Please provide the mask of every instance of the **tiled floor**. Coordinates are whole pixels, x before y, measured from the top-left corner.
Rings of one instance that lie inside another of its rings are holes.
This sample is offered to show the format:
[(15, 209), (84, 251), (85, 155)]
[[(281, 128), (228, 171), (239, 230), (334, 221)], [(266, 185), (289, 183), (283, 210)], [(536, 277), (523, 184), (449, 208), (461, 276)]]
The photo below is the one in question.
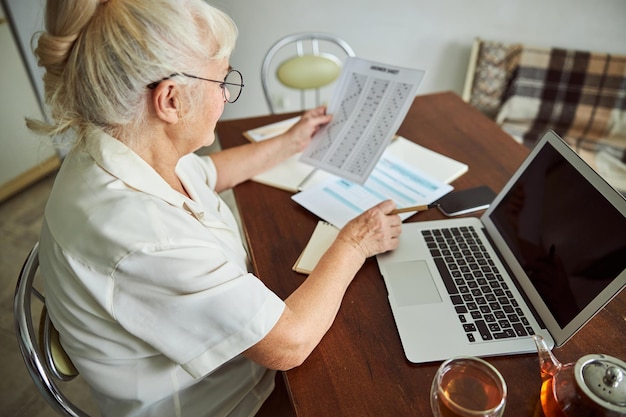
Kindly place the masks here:
[[(0, 416), (23, 417), (52, 417), (57, 415), (42, 398), (29, 376), (19, 351), (14, 326), (12, 306), (16, 281), (23, 262), (33, 245), (37, 241), (44, 208), (54, 180), (54, 175), (50, 175), (12, 198), (0, 203), (0, 361), (2, 378), (0, 378)], [(79, 378), (67, 383), (60, 383), (63, 390), (69, 398), (91, 415), (97, 415), (87, 387)], [(233, 193), (224, 193), (223, 197), (230, 206), (234, 207)]]

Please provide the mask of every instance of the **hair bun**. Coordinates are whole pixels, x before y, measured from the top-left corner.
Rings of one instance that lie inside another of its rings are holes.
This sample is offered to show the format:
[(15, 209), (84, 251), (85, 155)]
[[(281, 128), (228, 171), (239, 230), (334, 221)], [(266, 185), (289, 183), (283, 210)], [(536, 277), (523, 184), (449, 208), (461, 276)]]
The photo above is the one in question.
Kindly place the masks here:
[(66, 36), (55, 36), (45, 32), (40, 35), (38, 42), (37, 53), (39, 60), (39, 65), (49, 68), (51, 66), (63, 64), (65, 63), (73, 46), (79, 34), (75, 34)]

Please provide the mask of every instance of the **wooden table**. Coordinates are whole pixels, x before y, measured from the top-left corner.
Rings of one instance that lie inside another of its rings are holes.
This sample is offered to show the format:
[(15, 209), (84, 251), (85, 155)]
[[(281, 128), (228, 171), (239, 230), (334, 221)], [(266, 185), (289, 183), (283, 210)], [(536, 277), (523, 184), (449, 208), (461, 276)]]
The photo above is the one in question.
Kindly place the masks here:
[[(412, 364), (405, 358), (387, 298), (387, 292), (374, 258), (368, 260), (349, 288), (335, 322), (324, 338), (303, 365), (286, 373), (286, 382), (298, 417), (431, 416), (429, 393), (432, 379), (440, 363)], [(453, 183), (457, 190), (485, 183), (498, 192), (530, 151), (515, 142), (490, 120), (464, 102), (455, 94), (447, 92), (417, 97), (398, 133), (423, 146), (468, 164), (470, 170)], [(288, 192), (249, 181), (236, 187), (234, 191), (255, 272), (278, 296), (286, 298), (306, 277), (291, 271), (291, 267), (310, 237), (318, 218), (291, 200)], [(566, 344), (553, 352), (562, 363), (571, 362), (588, 353), (604, 353), (626, 360), (626, 291), (622, 291), (616, 298)], [(537, 356), (532, 354), (490, 358), (486, 359), (501, 371), (509, 387), (509, 397), (504, 416), (533, 416), (537, 410), (541, 383)], [(222, 146), (226, 148), (245, 143), (242, 131), (284, 119), (287, 115), (269, 116), (219, 122), (217, 132)], [(417, 221), (444, 218), (437, 209), (416, 214), (406, 221)]]

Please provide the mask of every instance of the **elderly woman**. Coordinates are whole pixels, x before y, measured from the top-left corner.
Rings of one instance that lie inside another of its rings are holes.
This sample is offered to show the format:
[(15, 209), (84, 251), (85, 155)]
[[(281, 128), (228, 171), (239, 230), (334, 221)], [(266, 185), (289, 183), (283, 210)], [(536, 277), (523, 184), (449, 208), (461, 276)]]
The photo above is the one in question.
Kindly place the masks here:
[(200, 0), (47, 0), (46, 29), (39, 37), (36, 53), (45, 70), (45, 92), (53, 123), (27, 121), (33, 131), (75, 139), (54, 184), (46, 210), (40, 238), (40, 255), (49, 311), (67, 352), (91, 388), (103, 416), (253, 416), (273, 389), (275, 370), (287, 370), (304, 362), (332, 324), (346, 289), (367, 257), (396, 248), (401, 227), (399, 216), (389, 214), (395, 205), (387, 200), (348, 223), (303, 285), (283, 301), (247, 270), (247, 259), (234, 217), (217, 193), (248, 179), (307, 147), (318, 127), (331, 119), (322, 107), (304, 113), (300, 122), (278, 138), (200, 157), (192, 152), (215, 141), (214, 129), (226, 103), (237, 100), (242, 84), (241, 75), (228, 64), (237, 33), (231, 18)]

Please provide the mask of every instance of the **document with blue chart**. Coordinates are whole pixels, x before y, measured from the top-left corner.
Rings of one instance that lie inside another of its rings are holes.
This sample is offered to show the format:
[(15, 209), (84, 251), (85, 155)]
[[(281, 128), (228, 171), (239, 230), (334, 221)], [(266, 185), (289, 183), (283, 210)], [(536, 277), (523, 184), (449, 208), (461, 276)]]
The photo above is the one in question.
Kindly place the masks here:
[(333, 114), (333, 120), (317, 132), (312, 142), (302, 154), (301, 161), (348, 180), (361, 184), (365, 182), (408, 112), (425, 73), (423, 70), (405, 68), (383, 64), (359, 58), (349, 57), (346, 61), (335, 90), (327, 109), (328, 113)]

